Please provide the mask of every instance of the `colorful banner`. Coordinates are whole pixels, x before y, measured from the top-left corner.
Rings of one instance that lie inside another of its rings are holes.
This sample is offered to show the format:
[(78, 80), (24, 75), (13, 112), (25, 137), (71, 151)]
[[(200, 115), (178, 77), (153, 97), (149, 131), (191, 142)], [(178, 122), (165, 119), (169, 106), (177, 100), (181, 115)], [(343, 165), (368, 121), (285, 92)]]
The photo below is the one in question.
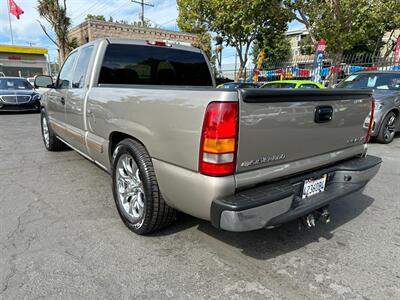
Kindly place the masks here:
[(321, 83), (321, 79), (320, 72), (323, 66), (323, 62), (325, 54), (326, 42), (326, 40), (322, 39), (321, 39), (316, 47), (314, 59), (312, 81)]
[(399, 64), (400, 60), (400, 35), (397, 39), (397, 42), (395, 50), (394, 63), (395, 64)]

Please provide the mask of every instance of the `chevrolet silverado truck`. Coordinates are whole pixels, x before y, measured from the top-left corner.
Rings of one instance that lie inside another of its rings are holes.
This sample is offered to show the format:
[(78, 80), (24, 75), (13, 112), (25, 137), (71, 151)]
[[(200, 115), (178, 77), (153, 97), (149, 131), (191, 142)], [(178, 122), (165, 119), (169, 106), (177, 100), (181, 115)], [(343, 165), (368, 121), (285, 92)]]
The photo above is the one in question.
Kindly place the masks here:
[(210, 221), (215, 227), (230, 231), (247, 231), (276, 226), (291, 220), (302, 219), (312, 226), (317, 219), (329, 221), (327, 206), (332, 201), (361, 190), (377, 173), (382, 159), (367, 154), (367, 144), (371, 131), (371, 124), (367, 130), (362, 126), (367, 118), (372, 122), (374, 104), (371, 90), (331, 90), (247, 89), (231, 90), (217, 89), (208, 60), (202, 51), (195, 48), (161, 42), (128, 40), (105, 38), (84, 45), (72, 52), (65, 61), (55, 83), (49, 76), (36, 76), (35, 86), (49, 88), (41, 102), (41, 126), (44, 145), (48, 151), (62, 150), (67, 145), (111, 174), (114, 200), (122, 221), (135, 233), (146, 234), (171, 224), (179, 211)]

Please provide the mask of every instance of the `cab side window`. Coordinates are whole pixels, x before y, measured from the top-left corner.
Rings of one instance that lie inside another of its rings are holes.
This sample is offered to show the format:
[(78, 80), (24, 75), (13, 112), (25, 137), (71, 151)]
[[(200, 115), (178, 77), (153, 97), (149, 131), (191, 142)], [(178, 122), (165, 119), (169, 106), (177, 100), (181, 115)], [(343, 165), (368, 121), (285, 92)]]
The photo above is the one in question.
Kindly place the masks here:
[(73, 69), (75, 62), (77, 54), (77, 52), (72, 52), (74, 53), (70, 54), (64, 63), (62, 68), (59, 74), (56, 87), (59, 89), (66, 89), (70, 88), (71, 80), (72, 82), (73, 73)]
[(85, 81), (85, 79), (89, 64), (90, 60), (93, 50), (93, 46), (89, 46), (82, 49), (81, 49), (77, 63), (74, 73), (72, 83), (72, 88), (83, 88)]

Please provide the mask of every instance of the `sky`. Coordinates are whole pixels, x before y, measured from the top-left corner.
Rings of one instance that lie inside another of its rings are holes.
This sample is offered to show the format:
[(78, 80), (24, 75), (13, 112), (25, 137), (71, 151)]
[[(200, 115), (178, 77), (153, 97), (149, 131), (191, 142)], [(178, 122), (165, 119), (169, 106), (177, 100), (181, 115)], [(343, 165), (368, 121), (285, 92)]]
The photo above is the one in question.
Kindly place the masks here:
[[(44, 47), (49, 49), (49, 60), (54, 61), (57, 54), (56, 47), (44, 34), (37, 20), (40, 20), (46, 27), (49, 33), (52, 33), (51, 27), (45, 20), (40, 18), (36, 9), (37, 0), (14, 0), (16, 4), (24, 10), (24, 14), (20, 16), (20, 20), (17, 20), (15, 16), (11, 15), (11, 20), (14, 37), (14, 43), (18, 45)], [(104, 15), (107, 20), (110, 16), (115, 20), (138, 21), (141, 10), (141, 6), (128, 0), (66, 0), (67, 4), (67, 12), (71, 19), (74, 27), (84, 20), (87, 14), (98, 15)], [(155, 7), (145, 7), (145, 17), (164, 29), (173, 30), (178, 30), (176, 23), (176, 19), (178, 15), (176, 0), (146, 0)], [(8, 17), (7, 0), (0, 0), (0, 44), (11, 44)], [(223, 52), (223, 65), (231, 65), (234, 69), (235, 57), (235, 52), (233, 48), (225, 48)], [(293, 22), (289, 25), (289, 29), (296, 29), (301, 27), (301, 23)]]

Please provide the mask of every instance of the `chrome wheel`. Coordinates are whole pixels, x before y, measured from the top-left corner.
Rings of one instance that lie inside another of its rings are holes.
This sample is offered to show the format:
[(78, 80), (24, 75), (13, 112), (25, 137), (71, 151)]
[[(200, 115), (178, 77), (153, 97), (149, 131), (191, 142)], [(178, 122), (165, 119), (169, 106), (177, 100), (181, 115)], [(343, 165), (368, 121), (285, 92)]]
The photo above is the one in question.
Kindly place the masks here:
[(144, 210), (144, 205), (145, 197), (143, 185), (143, 182), (141, 178), (139, 169), (133, 157), (129, 154), (123, 154), (119, 159), (117, 164), (116, 173), (116, 183), (117, 187), (118, 199), (125, 212), (129, 215), (133, 222), (134, 223), (138, 222), (139, 220), (143, 218)]
[(395, 134), (395, 130), (396, 124), (395, 125), (396, 117), (395, 115), (392, 115), (388, 120), (386, 124), (385, 123), (384, 136), (385, 141), (389, 141), (393, 140)]
[(47, 148), (49, 147), (50, 140), (48, 124), (47, 123), (46, 117), (43, 114), (42, 119), (42, 132), (44, 141)]

